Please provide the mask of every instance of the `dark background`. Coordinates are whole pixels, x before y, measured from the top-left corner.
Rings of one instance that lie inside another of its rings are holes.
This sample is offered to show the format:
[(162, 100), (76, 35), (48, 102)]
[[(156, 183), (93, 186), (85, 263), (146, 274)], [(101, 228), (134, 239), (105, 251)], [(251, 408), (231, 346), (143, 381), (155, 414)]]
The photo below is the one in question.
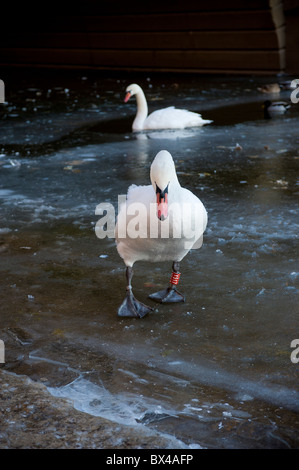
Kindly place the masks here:
[(298, 50), (299, 38), (299, 0), (220, 0), (200, 1), (192, 0), (165, 2), (156, 0), (148, 1), (114, 1), (86, 0), (82, 2), (69, 2), (7, 3), (1, 7), (0, 67), (37, 67), (94, 69), (114, 71), (143, 71), (204, 73), (267, 74), (280, 73), (295, 74), (299, 72)]

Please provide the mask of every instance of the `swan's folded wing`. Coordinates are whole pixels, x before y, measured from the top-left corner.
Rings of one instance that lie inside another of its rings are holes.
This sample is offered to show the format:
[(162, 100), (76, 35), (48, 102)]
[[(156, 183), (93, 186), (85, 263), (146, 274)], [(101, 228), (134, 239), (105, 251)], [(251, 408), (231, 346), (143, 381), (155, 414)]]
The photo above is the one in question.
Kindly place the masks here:
[[(133, 184), (128, 189), (126, 201), (120, 205), (119, 212), (117, 217), (116, 230), (115, 228), (116, 240), (123, 238), (127, 236), (127, 226), (131, 219), (137, 216), (142, 226), (147, 227), (147, 220), (150, 212), (150, 204), (155, 202), (155, 193), (152, 185), (140, 186)], [(142, 227), (139, 228), (142, 230)]]
[(180, 129), (187, 127), (196, 127), (211, 123), (212, 121), (203, 119), (200, 114), (186, 110), (180, 109), (173, 107), (169, 107), (159, 110), (155, 111), (148, 116), (144, 123), (144, 129)]
[(150, 202), (155, 202), (155, 193), (153, 188), (152, 185), (146, 185), (142, 186), (133, 184), (128, 188), (127, 197), (127, 204), (138, 203), (142, 203), (147, 206), (148, 206)]

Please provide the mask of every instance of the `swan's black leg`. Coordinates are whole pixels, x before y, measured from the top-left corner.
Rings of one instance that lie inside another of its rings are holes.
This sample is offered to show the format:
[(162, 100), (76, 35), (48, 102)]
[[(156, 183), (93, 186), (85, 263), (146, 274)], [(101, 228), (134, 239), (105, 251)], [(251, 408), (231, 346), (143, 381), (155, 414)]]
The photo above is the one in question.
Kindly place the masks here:
[(175, 261), (172, 266), (172, 274), (169, 287), (165, 289), (155, 293), (148, 295), (151, 299), (161, 303), (171, 303), (184, 302), (186, 297), (176, 290), (176, 285), (178, 284), (180, 276), (179, 267), (179, 262)]
[(127, 283), (127, 291), (125, 299), (121, 305), (118, 310), (118, 316), (127, 317), (133, 317), (142, 318), (148, 313), (153, 310), (152, 308), (147, 306), (141, 302), (136, 299), (133, 294), (132, 289), (131, 280), (133, 275), (133, 271), (132, 267), (127, 267), (126, 271)]

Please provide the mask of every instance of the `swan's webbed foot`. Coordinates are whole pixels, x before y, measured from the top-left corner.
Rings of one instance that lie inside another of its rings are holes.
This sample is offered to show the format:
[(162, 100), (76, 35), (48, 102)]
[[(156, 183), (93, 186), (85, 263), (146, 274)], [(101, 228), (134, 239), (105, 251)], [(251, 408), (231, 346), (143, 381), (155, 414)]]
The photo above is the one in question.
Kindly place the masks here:
[(178, 291), (177, 292), (176, 285), (178, 284), (180, 276), (179, 267), (179, 262), (174, 260), (172, 268), (173, 268), (169, 287), (165, 289), (155, 293), (148, 295), (151, 299), (161, 303), (172, 303), (185, 302), (185, 296)]
[(127, 292), (126, 297), (121, 305), (118, 310), (118, 316), (125, 317), (130, 317), (143, 318), (145, 315), (153, 310), (153, 308), (149, 307), (136, 299), (133, 294), (131, 289), (128, 289)]
[(172, 303), (185, 302), (185, 296), (176, 290), (175, 286), (172, 285), (166, 289), (160, 291), (149, 295), (149, 298), (158, 302), (163, 303)]

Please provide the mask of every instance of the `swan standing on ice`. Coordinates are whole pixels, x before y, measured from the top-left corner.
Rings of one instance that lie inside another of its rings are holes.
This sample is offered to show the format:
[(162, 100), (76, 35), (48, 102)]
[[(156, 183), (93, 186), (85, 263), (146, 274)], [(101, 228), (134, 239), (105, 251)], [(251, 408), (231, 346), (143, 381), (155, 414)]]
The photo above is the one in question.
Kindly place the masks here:
[(143, 260), (155, 262), (172, 261), (172, 273), (169, 286), (165, 290), (149, 295), (151, 299), (164, 303), (181, 302), (185, 300), (184, 296), (176, 290), (180, 275), (179, 269), (181, 261), (192, 248), (199, 248), (202, 244), (203, 235), (207, 224), (207, 212), (201, 201), (190, 191), (180, 186), (171, 154), (165, 150), (161, 150), (156, 156), (152, 163), (150, 171), (151, 185), (145, 186), (139, 186), (133, 185), (129, 187), (126, 201), (121, 207), (118, 215), (115, 233), (118, 253), (123, 259), (126, 266), (127, 286), (126, 298), (118, 309), (118, 316), (142, 318), (153, 309), (138, 301), (133, 295), (131, 282), (133, 273), (133, 266), (136, 261)]
[(174, 107), (170, 107), (155, 111), (148, 116), (148, 108), (146, 99), (143, 91), (139, 85), (135, 84), (132, 84), (127, 87), (126, 91), (125, 102), (129, 100), (131, 96), (136, 95), (137, 107), (137, 113), (132, 126), (133, 131), (160, 129), (183, 129), (189, 127), (198, 127), (214, 122), (210, 120), (204, 120), (200, 114), (182, 109), (178, 109)]

